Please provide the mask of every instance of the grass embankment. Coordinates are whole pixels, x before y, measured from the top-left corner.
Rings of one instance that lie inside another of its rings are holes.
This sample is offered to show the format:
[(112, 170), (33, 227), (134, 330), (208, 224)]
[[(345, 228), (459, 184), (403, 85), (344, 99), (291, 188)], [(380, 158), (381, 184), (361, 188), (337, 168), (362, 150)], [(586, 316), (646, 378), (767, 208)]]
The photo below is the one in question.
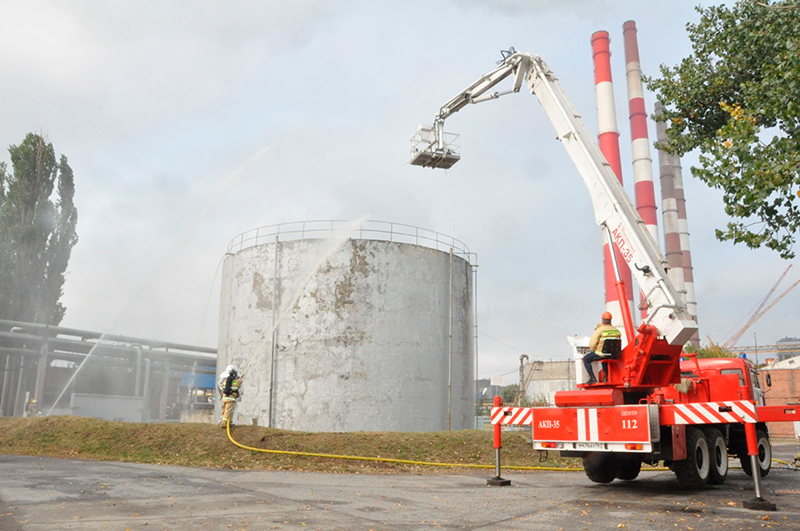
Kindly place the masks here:
[[(85, 418), (60, 416), (39, 418), (0, 418), (0, 454), (14, 454), (173, 465), (244, 469), (317, 471), (351, 473), (443, 473), (476, 469), (464, 469), (268, 454), (236, 448), (228, 439), (225, 430), (211, 424), (144, 424), (116, 422)], [(494, 455), (491, 432), (470, 430), (445, 432), (415, 433), (386, 432), (322, 433), (293, 432), (254, 426), (232, 427), (232, 435), (239, 442), (251, 447), (317, 453), (379, 457), (431, 462), (494, 464)], [(538, 454), (520, 433), (503, 433), (503, 465), (576, 467), (578, 460), (551, 457), (545, 462), (539, 462)], [(489, 474), (493, 470), (477, 470)]]

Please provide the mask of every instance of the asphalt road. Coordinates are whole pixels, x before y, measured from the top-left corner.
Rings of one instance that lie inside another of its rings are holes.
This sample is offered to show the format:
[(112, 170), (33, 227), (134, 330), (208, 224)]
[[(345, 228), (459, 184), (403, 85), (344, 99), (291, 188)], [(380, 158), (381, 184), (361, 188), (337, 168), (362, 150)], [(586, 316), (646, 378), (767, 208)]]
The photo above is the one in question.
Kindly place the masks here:
[[(454, 473), (446, 475), (375, 475), (223, 470), (0, 455), (0, 530), (193, 530), (234, 529), (411, 530), (436, 528), (507, 529), (619, 530), (681, 529), (704, 531), (720, 529), (800, 529), (800, 471), (774, 469), (763, 483), (765, 497), (778, 505), (778, 513), (755, 512), (742, 508), (741, 501), (753, 498), (752, 481), (740, 470), (731, 470), (724, 486), (688, 492), (680, 489), (670, 472), (645, 472), (635, 481), (598, 485), (590, 482), (582, 472), (504, 473), (513, 482), (510, 487), (487, 487), (485, 473)], [(797, 450), (796, 444), (775, 446), (775, 456), (790, 462)]]

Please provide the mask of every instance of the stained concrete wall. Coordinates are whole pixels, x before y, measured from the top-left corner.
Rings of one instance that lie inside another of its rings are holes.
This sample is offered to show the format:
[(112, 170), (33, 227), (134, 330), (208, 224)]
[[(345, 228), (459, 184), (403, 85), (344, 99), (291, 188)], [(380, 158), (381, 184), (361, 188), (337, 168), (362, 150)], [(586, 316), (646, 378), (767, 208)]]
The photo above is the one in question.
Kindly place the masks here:
[[(308, 431), (435, 431), (447, 428), (450, 253), (408, 244), (369, 240), (336, 241), (319, 239), (282, 242), (248, 248), (226, 258), (223, 269), (218, 360), (219, 372), (230, 363), (246, 369), (242, 400), (237, 404), (233, 421), (239, 423)], [(453, 261), (451, 430), (473, 428), (473, 371), (474, 363), (472, 293), (472, 268), (466, 260), (456, 256)], [(272, 363), (273, 307), (275, 311), (276, 346)]]

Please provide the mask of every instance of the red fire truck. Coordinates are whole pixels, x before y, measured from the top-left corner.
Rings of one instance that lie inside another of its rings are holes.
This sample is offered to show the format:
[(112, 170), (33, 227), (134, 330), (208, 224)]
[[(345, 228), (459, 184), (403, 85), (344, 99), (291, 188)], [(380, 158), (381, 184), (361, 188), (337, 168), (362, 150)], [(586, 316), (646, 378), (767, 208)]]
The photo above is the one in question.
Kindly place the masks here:
[[(587, 390), (556, 396), (557, 407), (532, 409), (531, 421), (535, 449), (560, 450), (563, 456), (583, 457), (586, 474), (593, 482), (608, 483), (615, 479), (630, 480), (637, 478), (642, 463), (655, 464), (661, 460), (673, 470), (682, 485), (690, 487), (724, 483), (727, 476), (729, 455), (738, 457), (745, 472), (751, 475), (753, 463), (749, 454), (745, 425), (750, 424), (755, 428), (758, 467), (761, 477), (768, 475), (771, 464), (771, 449), (765, 420), (782, 420), (787, 413), (783, 407), (764, 408), (758, 376), (752, 363), (742, 358), (698, 359), (693, 355), (687, 355), (680, 363), (680, 384), (658, 388), (637, 404), (627, 404), (622, 390), (591, 391), (594, 386), (581, 386)], [(496, 411), (500, 418), (505, 417), (502, 411)]]
[[(765, 407), (753, 364), (743, 359), (698, 359), (683, 352), (683, 347), (698, 329), (669, 279), (667, 262), (622, 187), (550, 69), (540, 57), (511, 50), (505, 51), (499, 65), (445, 103), (434, 117), (433, 125), (421, 125), (411, 142), (411, 165), (448, 169), (462, 158), (454, 136), (444, 132), (445, 119), (467, 106), (519, 91), (524, 83), (539, 100), (590, 193), (596, 221), (628, 265), (643, 295), (642, 304), (648, 315), (636, 329), (626, 303), (621, 305), (626, 344), (609, 342), (611, 358), (603, 362), (601, 382), (590, 385), (580, 384), (578, 391), (562, 391), (555, 394), (555, 408), (506, 408), (498, 401), (492, 413), (493, 424), (518, 424), (532, 426), (534, 449), (561, 451), (562, 455), (582, 457), (586, 474), (593, 482), (608, 483), (615, 479), (632, 480), (638, 476), (642, 463), (667, 462), (683, 486), (693, 487), (726, 481), (729, 454), (739, 457), (746, 472), (757, 469), (761, 472), (753, 475), (756, 498), (744, 504), (755, 509), (775, 508), (761, 496), (761, 478), (769, 472), (771, 456), (766, 422), (800, 420), (800, 412), (788, 406)], [(626, 301), (626, 287), (620, 278), (616, 254), (612, 252), (619, 300)], [(491, 90), (509, 76), (513, 80), (511, 88), (503, 93)]]

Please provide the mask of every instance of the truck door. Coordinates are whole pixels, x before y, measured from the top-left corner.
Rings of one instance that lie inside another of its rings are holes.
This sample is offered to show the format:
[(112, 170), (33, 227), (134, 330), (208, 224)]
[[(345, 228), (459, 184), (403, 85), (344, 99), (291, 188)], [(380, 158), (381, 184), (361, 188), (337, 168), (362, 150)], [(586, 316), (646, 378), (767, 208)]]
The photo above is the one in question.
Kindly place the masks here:
[(754, 369), (750, 369), (750, 376), (751, 384), (753, 392), (753, 400), (756, 402), (757, 406), (764, 406), (765, 402), (764, 393), (760, 387), (760, 384), (758, 372)]

